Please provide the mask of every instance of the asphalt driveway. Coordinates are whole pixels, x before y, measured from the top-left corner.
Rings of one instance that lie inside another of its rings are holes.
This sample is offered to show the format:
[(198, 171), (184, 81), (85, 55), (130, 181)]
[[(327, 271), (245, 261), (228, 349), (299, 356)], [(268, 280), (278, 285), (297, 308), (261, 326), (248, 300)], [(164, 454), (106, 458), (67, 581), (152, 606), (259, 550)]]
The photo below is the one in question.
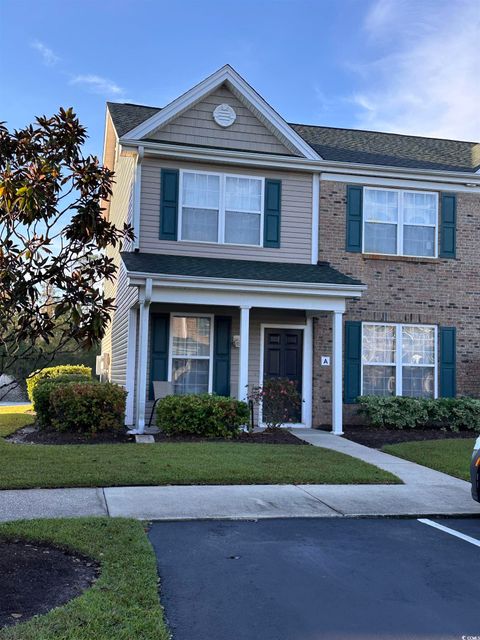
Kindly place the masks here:
[[(175, 640), (331, 640), (412, 639), (459, 640), (464, 636), (480, 636), (480, 546), (415, 520), (389, 519), (284, 519), (286, 520), (165, 522), (152, 524), (149, 537), (156, 551), (162, 587), (161, 599)], [(457, 520), (443, 519), (436, 522), (480, 542), (480, 519)]]

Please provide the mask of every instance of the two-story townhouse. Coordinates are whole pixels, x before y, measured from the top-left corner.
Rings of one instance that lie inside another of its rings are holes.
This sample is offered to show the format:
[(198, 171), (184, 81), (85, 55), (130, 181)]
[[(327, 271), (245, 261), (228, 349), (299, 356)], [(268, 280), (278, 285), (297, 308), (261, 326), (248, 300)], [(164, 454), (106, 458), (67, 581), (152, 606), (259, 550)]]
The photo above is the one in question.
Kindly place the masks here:
[(163, 108), (108, 103), (103, 162), (116, 172), (116, 183), (105, 213), (117, 224), (132, 223), (136, 240), (120, 252), (110, 251), (119, 268), (115, 284), (106, 283), (106, 294), (115, 297), (117, 307), (101, 348), (108, 377), (128, 390), (126, 423), (142, 433), (149, 416), (153, 381), (170, 381), (173, 393), (213, 392), (245, 399), (248, 390), (270, 376), (295, 379), (304, 401), (296, 423), (306, 426), (331, 425), (334, 433), (342, 433), (342, 422), (356, 420), (352, 404), (359, 394), (430, 396), (479, 393), (480, 333), (478, 251), (480, 240), (480, 144), (286, 123), (228, 64)]

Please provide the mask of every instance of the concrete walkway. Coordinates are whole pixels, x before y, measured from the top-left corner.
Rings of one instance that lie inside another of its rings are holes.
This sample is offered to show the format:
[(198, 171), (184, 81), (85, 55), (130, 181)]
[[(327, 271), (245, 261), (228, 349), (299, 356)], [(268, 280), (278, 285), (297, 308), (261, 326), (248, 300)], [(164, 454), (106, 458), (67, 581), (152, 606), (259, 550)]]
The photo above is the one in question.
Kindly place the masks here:
[(152, 520), (217, 519), (227, 518), (246, 519), (295, 517), (394, 516), (480, 515), (480, 505), (471, 500), (469, 483), (341, 438), (326, 432), (300, 429), (294, 433), (316, 446), (332, 449), (366, 461), (394, 474), (403, 481), (404, 485), (265, 485), (122, 487), (91, 489), (44, 489), (0, 491), (0, 521), (28, 518), (110, 515)]

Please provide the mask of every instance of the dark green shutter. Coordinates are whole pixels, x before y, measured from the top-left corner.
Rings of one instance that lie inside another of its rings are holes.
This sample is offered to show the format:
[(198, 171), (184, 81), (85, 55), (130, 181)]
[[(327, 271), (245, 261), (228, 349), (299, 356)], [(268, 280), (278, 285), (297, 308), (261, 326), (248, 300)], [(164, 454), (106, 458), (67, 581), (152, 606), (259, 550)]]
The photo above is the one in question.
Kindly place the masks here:
[(179, 171), (170, 169), (162, 169), (161, 174), (161, 200), (160, 223), (160, 239), (165, 240), (177, 240), (178, 201), (179, 181)]
[(362, 333), (361, 322), (357, 321), (345, 321), (345, 360), (344, 383), (344, 399), (345, 403), (354, 403), (361, 392), (361, 340)]
[(441, 397), (456, 397), (456, 327), (439, 327), (440, 357), (439, 395)]
[(346, 217), (346, 250), (352, 252), (362, 252), (362, 218), (363, 196), (363, 187), (360, 186), (348, 185), (347, 190)]
[(281, 208), (281, 181), (267, 179), (265, 182), (265, 196), (264, 219), (264, 247), (275, 248), (280, 248), (280, 230)]
[(440, 236), (440, 257), (445, 258), (455, 258), (456, 254), (456, 194), (444, 193), (441, 196), (441, 213)]
[(152, 314), (151, 319), (151, 337), (150, 360), (150, 374), (149, 397), (153, 400), (153, 381), (167, 381), (168, 377), (169, 323), (169, 316), (165, 314)]
[(214, 324), (214, 344), (213, 367), (213, 392), (218, 395), (225, 396), (230, 396), (230, 364), (231, 342), (231, 317), (226, 317), (216, 316)]

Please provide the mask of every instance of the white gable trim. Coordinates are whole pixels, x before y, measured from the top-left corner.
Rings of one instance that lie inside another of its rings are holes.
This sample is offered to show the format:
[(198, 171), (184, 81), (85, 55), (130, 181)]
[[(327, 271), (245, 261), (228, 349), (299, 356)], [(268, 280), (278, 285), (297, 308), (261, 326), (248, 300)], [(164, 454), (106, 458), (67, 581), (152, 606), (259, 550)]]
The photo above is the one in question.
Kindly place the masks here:
[(160, 111), (121, 137), (139, 140), (158, 128), (168, 123), (224, 83), (229, 84), (234, 91), (242, 95), (273, 127), (278, 132), (280, 139), (284, 139), (304, 157), (311, 160), (321, 160), (321, 158), (288, 124), (231, 66), (225, 65), (216, 72), (176, 99)]

